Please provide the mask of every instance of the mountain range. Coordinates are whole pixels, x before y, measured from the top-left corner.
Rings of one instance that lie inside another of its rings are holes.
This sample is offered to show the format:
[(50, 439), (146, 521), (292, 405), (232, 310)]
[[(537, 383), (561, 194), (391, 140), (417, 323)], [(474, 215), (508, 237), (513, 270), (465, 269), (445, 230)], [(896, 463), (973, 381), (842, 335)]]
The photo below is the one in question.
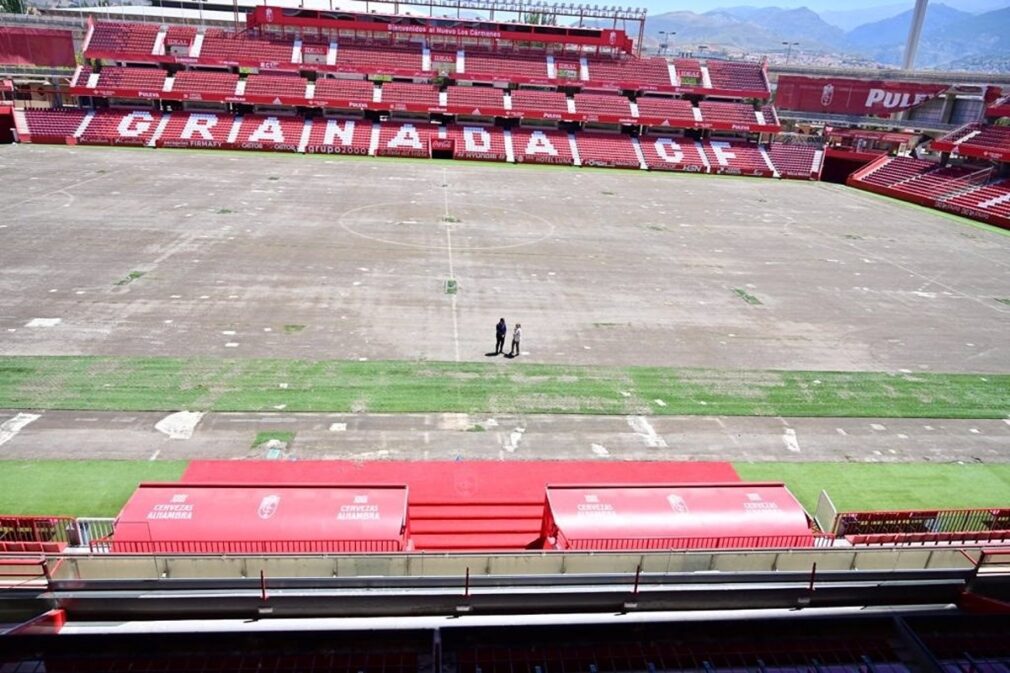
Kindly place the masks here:
[[(880, 6), (876, 12), (865, 11), (864, 16), (870, 20), (854, 26), (853, 18), (860, 10), (825, 12), (831, 20), (807, 7), (725, 7), (701, 13), (690, 11), (673, 11), (651, 16), (647, 23), (647, 37), (655, 45), (661, 31), (677, 33), (671, 40), (671, 52), (701, 44), (729, 46), (746, 52), (782, 51), (784, 42), (797, 42), (800, 51), (845, 54), (872, 60), (885, 65), (899, 65), (911, 22), (912, 10), (906, 5), (890, 5), (890, 11)], [(944, 4), (929, 4), (921, 37), (916, 66), (922, 68), (966, 67), (970, 64), (981, 64), (986, 70), (1001, 62), (1010, 65), (1010, 5), (976, 14)], [(973, 6), (992, 6), (988, 0), (979, 0)]]

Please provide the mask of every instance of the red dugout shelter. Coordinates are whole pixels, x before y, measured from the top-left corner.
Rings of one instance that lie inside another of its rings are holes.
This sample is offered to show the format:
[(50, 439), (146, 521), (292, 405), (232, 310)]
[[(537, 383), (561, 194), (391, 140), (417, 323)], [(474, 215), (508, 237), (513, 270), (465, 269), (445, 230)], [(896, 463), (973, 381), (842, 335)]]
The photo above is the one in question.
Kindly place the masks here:
[(548, 486), (542, 535), (547, 548), (582, 550), (627, 550), (705, 548), (759, 548), (812, 546), (814, 540), (809, 519), (801, 505), (782, 483), (718, 483), (714, 484), (660, 485)]
[(363, 485), (345, 486), (328, 484), (266, 485), (145, 483), (140, 485), (117, 518), (111, 540), (100, 542), (116, 553), (309, 553), (396, 552), (409, 550), (407, 518), (407, 487), (402, 485)]

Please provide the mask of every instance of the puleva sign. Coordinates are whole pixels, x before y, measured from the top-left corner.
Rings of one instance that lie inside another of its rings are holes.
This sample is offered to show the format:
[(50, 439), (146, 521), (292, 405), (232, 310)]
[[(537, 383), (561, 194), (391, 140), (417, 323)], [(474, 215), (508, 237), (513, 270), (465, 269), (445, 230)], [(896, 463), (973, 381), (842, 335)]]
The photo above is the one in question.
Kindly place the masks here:
[(860, 80), (837, 78), (818, 78), (784, 75), (779, 78), (775, 99), (775, 103), (780, 109), (805, 112), (823, 112), (856, 115), (885, 115), (910, 109), (931, 99), (948, 89), (949, 85), (932, 83)]

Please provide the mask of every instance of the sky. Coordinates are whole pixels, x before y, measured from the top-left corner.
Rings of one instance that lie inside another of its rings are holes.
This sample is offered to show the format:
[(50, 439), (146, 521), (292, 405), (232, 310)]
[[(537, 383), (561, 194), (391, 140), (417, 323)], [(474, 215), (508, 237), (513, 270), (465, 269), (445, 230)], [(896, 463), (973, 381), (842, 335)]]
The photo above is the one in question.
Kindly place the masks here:
[[(901, 5), (910, 10), (914, 5), (914, 0), (904, 2), (892, 0), (846, 0), (842, 2), (836, 0), (632, 0), (623, 2), (606, 4), (620, 4), (624, 6), (645, 7), (651, 15), (673, 11), (686, 11), (703, 12), (718, 8), (734, 6), (745, 6), (760, 7), (773, 6), (786, 8), (807, 7), (816, 12), (823, 11), (854, 10), (884, 6), (900, 8), (895, 12), (899, 14)], [(979, 12), (1009, 6), (1008, 0), (943, 0), (943, 4), (965, 11)]]

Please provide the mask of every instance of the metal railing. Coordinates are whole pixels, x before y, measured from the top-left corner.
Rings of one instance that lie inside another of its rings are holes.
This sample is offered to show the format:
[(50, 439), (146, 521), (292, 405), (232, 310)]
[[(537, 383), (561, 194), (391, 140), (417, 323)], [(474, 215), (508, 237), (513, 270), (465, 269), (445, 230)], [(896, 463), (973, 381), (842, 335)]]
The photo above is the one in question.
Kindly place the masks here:
[(391, 553), (403, 551), (403, 543), (399, 540), (266, 540), (252, 541), (200, 540), (159, 540), (155, 541), (135, 540), (117, 540), (113, 538), (91, 539), (88, 546), (92, 553), (131, 554), (324, 554), (339, 553)]
[(837, 536), (939, 533), (986, 533), (1010, 530), (1010, 508), (977, 508), (971, 509), (921, 510), (854, 512), (843, 512), (836, 515), (831, 531)]

